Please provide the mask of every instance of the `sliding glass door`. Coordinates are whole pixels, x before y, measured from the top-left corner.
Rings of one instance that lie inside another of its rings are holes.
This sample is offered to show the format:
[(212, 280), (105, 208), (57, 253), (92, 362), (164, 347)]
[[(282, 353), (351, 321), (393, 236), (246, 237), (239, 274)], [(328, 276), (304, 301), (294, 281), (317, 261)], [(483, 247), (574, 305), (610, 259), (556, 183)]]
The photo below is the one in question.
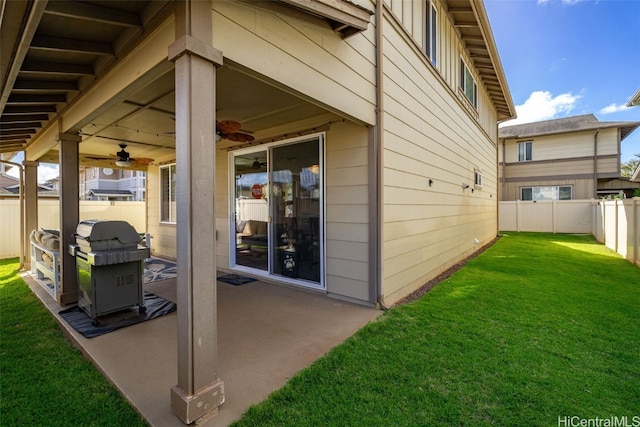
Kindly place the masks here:
[(269, 147), (267, 150), (243, 151), (233, 156), (235, 183), (235, 241), (234, 248), (236, 266), (258, 270), (307, 286), (322, 287), (323, 239), (323, 200), (322, 139), (318, 136), (311, 138)]

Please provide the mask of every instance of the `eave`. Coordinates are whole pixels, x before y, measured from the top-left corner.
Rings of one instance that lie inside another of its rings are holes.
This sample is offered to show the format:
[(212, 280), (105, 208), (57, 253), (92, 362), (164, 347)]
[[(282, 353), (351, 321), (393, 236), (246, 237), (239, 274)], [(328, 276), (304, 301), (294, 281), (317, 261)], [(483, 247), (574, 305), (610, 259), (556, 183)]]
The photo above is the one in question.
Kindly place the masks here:
[(482, 3), (470, 0), (447, 0), (448, 12), (452, 19), (455, 27), (463, 42), (484, 87), (496, 109), (499, 121), (504, 121), (516, 118), (515, 108), (491, 30), (487, 14)]

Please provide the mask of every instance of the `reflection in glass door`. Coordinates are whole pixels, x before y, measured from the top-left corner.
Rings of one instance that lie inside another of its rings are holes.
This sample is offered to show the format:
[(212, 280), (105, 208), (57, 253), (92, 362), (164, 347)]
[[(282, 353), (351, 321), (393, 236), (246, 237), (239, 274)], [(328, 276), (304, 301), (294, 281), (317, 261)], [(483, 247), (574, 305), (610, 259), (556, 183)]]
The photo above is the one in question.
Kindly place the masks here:
[(273, 148), (271, 153), (272, 173), (271, 193), (272, 197), (272, 215), (274, 227), (272, 251), (273, 273), (279, 275), (316, 282), (320, 282), (320, 198), (321, 188), (320, 183), (319, 148), (317, 139)]
[(268, 270), (269, 262), (268, 258), (269, 232), (268, 180), (267, 161), (267, 151), (258, 151), (245, 155), (239, 155), (234, 157), (235, 187), (235, 194), (236, 264), (262, 270)]
[(315, 137), (308, 140), (271, 147), (267, 150), (241, 153), (234, 156), (235, 189), (235, 265), (254, 268), (313, 287), (321, 286), (322, 244), (322, 195), (321, 138)]

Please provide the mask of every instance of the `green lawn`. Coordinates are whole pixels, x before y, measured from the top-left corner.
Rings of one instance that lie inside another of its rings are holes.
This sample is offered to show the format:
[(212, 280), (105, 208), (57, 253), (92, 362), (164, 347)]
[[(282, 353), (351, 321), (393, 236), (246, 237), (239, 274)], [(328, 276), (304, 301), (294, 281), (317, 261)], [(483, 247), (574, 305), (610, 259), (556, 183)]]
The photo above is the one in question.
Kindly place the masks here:
[(627, 416), (626, 423), (640, 422), (640, 269), (598, 244), (589, 236), (514, 233), (505, 235), (492, 247), (416, 302), (391, 310), (298, 375), (262, 403), (251, 408), (236, 426), (483, 426), (557, 426), (589, 419)]
[(118, 392), (69, 341), (60, 330), (53, 318), (16, 272), (18, 258), (0, 260), (0, 426), (103, 426), (107, 427), (122, 426), (143, 426), (148, 425)]
[[(419, 300), (390, 311), (299, 374), (262, 403), (251, 408), (236, 426), (524, 426), (557, 426), (596, 418), (625, 417), (628, 425), (640, 425), (640, 401), (640, 269), (595, 242), (591, 236), (510, 233)], [(144, 424), (141, 419), (65, 339), (50, 316), (15, 273), (16, 260), (0, 261), (0, 425), (80, 425), (131, 426)]]

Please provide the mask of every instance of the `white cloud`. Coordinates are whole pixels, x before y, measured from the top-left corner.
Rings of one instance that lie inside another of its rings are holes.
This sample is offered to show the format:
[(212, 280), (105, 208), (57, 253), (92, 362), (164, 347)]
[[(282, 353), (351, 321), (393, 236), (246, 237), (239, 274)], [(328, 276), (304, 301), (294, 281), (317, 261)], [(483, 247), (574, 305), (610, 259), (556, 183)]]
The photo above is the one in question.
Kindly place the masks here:
[(609, 114), (624, 111), (630, 108), (625, 105), (618, 105), (614, 103), (611, 104), (603, 108), (599, 111), (602, 114)]
[(59, 177), (59, 172), (58, 165), (50, 164), (40, 164), (38, 167), (38, 183), (44, 183), (50, 179)]
[(569, 93), (561, 94), (553, 97), (551, 93), (547, 91), (534, 91), (523, 104), (515, 106), (517, 115), (516, 119), (504, 123), (505, 127), (523, 123), (527, 123), (552, 119), (560, 115), (568, 115), (574, 108), (576, 103), (580, 96)]

